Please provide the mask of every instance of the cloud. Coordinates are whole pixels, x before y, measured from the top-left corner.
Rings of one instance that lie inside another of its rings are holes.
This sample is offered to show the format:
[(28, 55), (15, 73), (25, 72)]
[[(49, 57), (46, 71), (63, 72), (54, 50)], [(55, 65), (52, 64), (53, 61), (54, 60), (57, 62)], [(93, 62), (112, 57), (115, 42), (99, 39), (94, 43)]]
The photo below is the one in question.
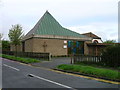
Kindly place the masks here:
[(117, 23), (115, 24), (116, 23), (111, 23), (107, 22), (109, 23), (103, 23), (105, 22), (101, 23), (95, 22), (97, 23), (92, 23), (88, 25), (79, 26), (81, 25), (78, 26), (66, 27), (73, 31), (75, 31), (81, 34), (83, 33), (92, 32), (102, 38), (103, 41), (108, 40), (118, 40), (118, 27)]
[[(111, 23), (116, 23), (117, 21), (118, 9), (118, 0), (5, 0), (1, 2), (3, 3), (1, 4), (0, 2), (0, 14), (2, 11), (2, 17), (0, 17), (0, 20), (2, 20), (2, 27), (0, 27), (1, 30), (3, 30), (4, 37), (7, 38), (8, 38), (7, 33), (8, 35), (9, 29), (12, 27), (10, 26), (18, 23), (22, 25), (23, 27), (24, 32), (26, 33), (34, 26), (44, 13), (47, 10), (52, 14), (61, 25), (67, 27), (71, 27), (82, 30), (88, 32), (86, 31), (96, 32), (96, 34), (100, 29), (100, 31), (102, 30), (101, 34), (105, 39), (109, 37), (111, 33), (108, 33), (108, 36), (106, 36), (104, 30), (109, 29), (113, 30), (117, 29), (112, 27), (113, 26), (108, 27), (110, 26), (105, 24), (103, 28), (102, 26), (104, 22), (107, 23), (109, 19), (110, 24)], [(99, 25), (101, 24), (96, 25), (96, 22), (99, 22), (100, 20), (102, 25)], [(74, 28), (73, 30), (75, 30)], [(100, 32), (98, 33), (99, 34)], [(105, 34), (102, 34), (103, 33)], [(113, 36), (112, 37), (113, 39)]]
[(82, 18), (100, 15), (107, 15), (116, 14), (117, 10), (117, 4), (118, 4), (117, 0), (11, 0), (13, 1), (8, 0), (4, 0), (3, 3), (3, 7), (4, 13), (9, 15), (10, 16), (25, 16), (25, 17), (29, 15), (29, 16), (33, 16), (33, 15), (37, 16), (41, 16), (45, 11), (45, 10), (49, 10), (52, 13), (58, 18), (66, 18), (64, 19), (73, 18)]

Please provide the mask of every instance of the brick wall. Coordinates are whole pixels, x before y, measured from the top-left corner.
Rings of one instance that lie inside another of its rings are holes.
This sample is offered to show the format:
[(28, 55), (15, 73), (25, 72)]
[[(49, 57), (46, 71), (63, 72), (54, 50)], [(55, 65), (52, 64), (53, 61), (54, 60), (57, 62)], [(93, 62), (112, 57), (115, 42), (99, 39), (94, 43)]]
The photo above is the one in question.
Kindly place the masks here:
[[(16, 50), (15, 47), (16, 49), (15, 45), (10, 45), (10, 51), (16, 51)], [(18, 52), (22, 51), (22, 45), (20, 44), (21, 45), (17, 45), (17, 50)]]
[(84, 53), (85, 55), (89, 55), (89, 46), (88, 48), (87, 43), (91, 43), (93, 41), (85, 41), (84, 44)]
[(24, 45), (25, 49), (25, 52), (33, 52), (33, 39), (28, 39), (30, 40), (26, 40)]
[[(66, 45), (68, 44), (63, 42), (67, 40), (52, 39), (45, 39), (35, 38), (31, 38), (33, 39), (29, 39), (25, 41), (24, 48), (25, 46), (24, 51), (27, 52), (44, 52), (51, 53), (51, 55), (56, 56), (64, 55), (68, 55), (68, 51), (67, 48), (63, 48), (64, 45)], [(85, 41), (84, 46), (84, 54), (87, 55), (89, 54), (89, 48), (86, 43), (90, 43), (92, 41)], [(19, 47), (18, 45), (18, 51), (22, 51), (22, 43)], [(14, 51), (15, 49), (15, 47), (13, 46), (11, 46), (11, 51)]]
[(100, 46), (98, 45), (94, 46), (96, 45), (91, 46), (93, 45), (89, 46), (89, 55), (92, 55), (97, 56), (101, 55), (102, 51), (107, 47), (105, 46)]
[[(54, 39), (44, 39), (34, 38), (33, 41), (33, 52), (45, 52), (52, 53), (50, 54), (54, 56), (63, 55), (67, 55), (67, 48), (63, 48), (64, 44), (64, 40)], [(45, 45), (45, 49), (44, 47)]]

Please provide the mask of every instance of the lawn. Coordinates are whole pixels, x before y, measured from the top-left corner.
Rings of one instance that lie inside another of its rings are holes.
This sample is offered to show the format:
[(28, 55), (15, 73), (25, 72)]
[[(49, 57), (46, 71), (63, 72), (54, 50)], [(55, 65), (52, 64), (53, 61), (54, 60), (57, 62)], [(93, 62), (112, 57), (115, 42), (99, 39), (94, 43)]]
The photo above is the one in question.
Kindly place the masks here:
[(116, 81), (120, 80), (120, 76), (119, 78), (120, 72), (116, 71), (118, 70), (113, 70), (101, 68), (93, 67), (93, 66), (79, 65), (69, 65), (63, 64), (56, 67), (59, 69), (69, 71), (78, 72), (82, 74), (84, 74), (96, 77), (109, 79), (114, 80), (118, 80)]
[(17, 57), (9, 55), (2, 54), (1, 56), (0, 54), (0, 57), (6, 58), (11, 60), (18, 61), (24, 63), (32, 63), (39, 62), (41, 61), (36, 59), (30, 58)]

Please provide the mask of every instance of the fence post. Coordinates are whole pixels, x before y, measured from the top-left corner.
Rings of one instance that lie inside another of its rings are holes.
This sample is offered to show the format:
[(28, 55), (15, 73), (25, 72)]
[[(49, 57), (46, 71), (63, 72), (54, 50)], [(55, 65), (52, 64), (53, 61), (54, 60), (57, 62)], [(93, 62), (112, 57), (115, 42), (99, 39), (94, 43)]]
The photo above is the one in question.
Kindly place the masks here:
[(51, 60), (51, 53), (49, 53), (49, 60)]
[(70, 62), (72, 65), (72, 54), (70, 55), (71, 59), (71, 62)]

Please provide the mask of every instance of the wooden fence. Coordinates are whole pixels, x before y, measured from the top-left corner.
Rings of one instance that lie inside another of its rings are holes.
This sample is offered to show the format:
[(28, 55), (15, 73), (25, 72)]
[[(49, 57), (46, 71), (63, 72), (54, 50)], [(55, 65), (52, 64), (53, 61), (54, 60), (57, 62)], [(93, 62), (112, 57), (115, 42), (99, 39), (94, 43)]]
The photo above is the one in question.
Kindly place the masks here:
[(83, 55), (73, 55), (73, 59), (74, 63), (80, 62), (93, 63), (99, 63), (99, 65), (102, 61), (101, 56), (95, 56)]
[(22, 57), (28, 57), (32, 58), (41, 59), (51, 60), (51, 56), (50, 53), (44, 53), (30, 52), (21, 52), (7, 51), (2, 51), (3, 54), (12, 55)]

